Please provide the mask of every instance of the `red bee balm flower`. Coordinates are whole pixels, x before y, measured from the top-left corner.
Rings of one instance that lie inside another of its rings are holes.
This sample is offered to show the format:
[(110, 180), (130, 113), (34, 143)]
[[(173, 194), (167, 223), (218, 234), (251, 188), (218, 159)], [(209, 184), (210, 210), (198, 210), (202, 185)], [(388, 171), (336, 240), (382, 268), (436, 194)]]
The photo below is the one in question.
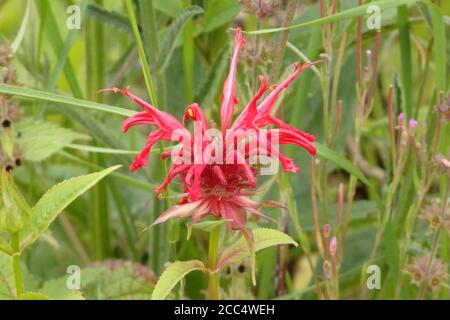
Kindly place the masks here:
[[(194, 224), (207, 214), (225, 219), (229, 229), (239, 229), (247, 236), (251, 235), (245, 227), (248, 212), (266, 218), (258, 209), (263, 205), (281, 205), (274, 202), (258, 203), (249, 198), (256, 186), (256, 179), (258, 175), (259, 162), (252, 162), (252, 158), (261, 154), (276, 158), (281, 162), (283, 170), (296, 173), (300, 170), (293, 164), (293, 160), (285, 156), (277, 150), (279, 144), (290, 144), (299, 146), (307, 150), (311, 155), (315, 155), (316, 151), (312, 143), (316, 140), (313, 136), (294, 128), (272, 115), (275, 104), (280, 93), (306, 68), (312, 67), (313, 63), (303, 64), (295, 63), (295, 70), (288, 78), (278, 85), (259, 104), (258, 102), (269, 88), (264, 77), (260, 76), (260, 88), (239, 116), (232, 122), (236, 101), (235, 94), (238, 55), (245, 41), (238, 27), (235, 38), (235, 47), (228, 76), (224, 85), (221, 112), (221, 131), (215, 136), (209, 132), (208, 123), (200, 107), (195, 103), (188, 106), (185, 111), (182, 123), (168, 113), (161, 111), (132, 94), (128, 89), (122, 90), (116, 88), (112, 89), (129, 97), (145, 110), (132, 116), (125, 121), (122, 128), (124, 132), (134, 125), (145, 124), (154, 126), (158, 129), (151, 132), (143, 149), (133, 162), (130, 169), (133, 171), (147, 165), (150, 151), (156, 142), (163, 140), (182, 143), (182, 148), (173, 149), (162, 154), (161, 159), (178, 157), (172, 164), (165, 181), (154, 191), (161, 195), (174, 177), (180, 178), (184, 187), (181, 203), (173, 206), (163, 213), (152, 225), (159, 224), (173, 217), (182, 217), (191, 216)], [(194, 135), (183, 125), (188, 119), (195, 122)], [(272, 128), (266, 129), (271, 124)], [(253, 140), (253, 144), (247, 140)]]

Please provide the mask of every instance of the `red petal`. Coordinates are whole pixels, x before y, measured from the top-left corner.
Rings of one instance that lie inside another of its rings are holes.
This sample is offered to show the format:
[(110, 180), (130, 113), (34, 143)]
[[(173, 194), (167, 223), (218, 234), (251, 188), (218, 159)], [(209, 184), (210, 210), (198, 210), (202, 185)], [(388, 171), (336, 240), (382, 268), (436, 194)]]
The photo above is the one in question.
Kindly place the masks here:
[(163, 134), (161, 130), (157, 130), (149, 134), (147, 142), (145, 146), (139, 155), (136, 156), (133, 162), (130, 167), (130, 170), (133, 172), (140, 168), (147, 165), (148, 161), (148, 159), (151, 149), (155, 143), (161, 140), (162, 134)]
[(235, 42), (235, 47), (230, 67), (229, 73), (226, 80), (224, 84), (223, 95), (223, 99), (221, 109), (221, 128), (223, 133), (229, 125), (231, 121), (234, 111), (234, 106), (237, 101), (235, 95), (236, 78), (238, 58), (239, 53), (241, 48), (245, 42), (245, 40), (242, 35), (241, 29), (237, 27), (236, 31)]
[(168, 209), (157, 218), (151, 225), (152, 226), (162, 223), (166, 221), (171, 218), (178, 217), (185, 217), (194, 214), (197, 208), (201, 203), (201, 201), (194, 201), (196, 202), (191, 202), (186, 204), (180, 205), (175, 205), (171, 207)]
[(262, 76), (259, 77), (260, 82), (260, 86), (257, 92), (246, 107), (237, 118), (232, 127), (232, 130), (235, 130), (239, 128), (245, 129), (250, 128), (255, 128), (254, 121), (257, 114), (257, 109), (256, 104), (259, 99), (264, 95), (268, 88), (266, 83), (266, 79)]

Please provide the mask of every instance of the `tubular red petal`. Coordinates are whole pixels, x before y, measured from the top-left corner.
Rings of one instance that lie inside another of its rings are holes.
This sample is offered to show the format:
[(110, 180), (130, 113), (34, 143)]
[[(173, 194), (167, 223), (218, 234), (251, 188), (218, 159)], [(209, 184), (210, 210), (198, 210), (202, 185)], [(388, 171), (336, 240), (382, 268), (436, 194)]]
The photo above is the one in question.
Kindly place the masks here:
[(313, 156), (316, 154), (316, 149), (313, 144), (302, 136), (295, 132), (284, 129), (273, 129), (269, 130), (270, 137), (271, 135), (271, 140), (275, 140), (280, 144), (291, 144), (299, 146), (305, 149)]
[(246, 107), (241, 113), (233, 124), (232, 129), (233, 130), (240, 128), (246, 129), (247, 128), (255, 128), (254, 121), (257, 114), (257, 105), (256, 107), (257, 102), (264, 94), (268, 89), (265, 77), (261, 76), (259, 78), (260, 82), (260, 86), (257, 92)]
[(148, 161), (149, 154), (153, 145), (160, 140), (161, 140), (162, 135), (162, 131), (161, 130), (157, 130), (149, 134), (147, 142), (145, 146), (139, 155), (136, 156), (133, 162), (130, 167), (130, 170), (133, 172), (140, 168), (147, 165)]
[(248, 165), (246, 164), (244, 159), (240, 152), (235, 152), (236, 158), (239, 164), (243, 170), (249, 183), (250, 183), (250, 186), (254, 188), (256, 187), (256, 180), (252, 171)]
[(197, 103), (193, 103), (186, 108), (183, 117), (183, 122), (187, 121), (185, 120), (191, 119), (194, 121), (200, 121), (202, 126), (202, 130), (204, 131), (208, 129), (207, 121), (205, 116), (201, 108)]
[(196, 202), (191, 202), (186, 204), (180, 205), (175, 205), (171, 207), (168, 209), (157, 218), (151, 225), (152, 226), (162, 223), (166, 221), (171, 218), (180, 217), (184, 217), (189, 216), (194, 214), (197, 208), (201, 203), (201, 201), (194, 201)]
[(194, 224), (199, 222), (203, 216), (207, 215), (210, 211), (207, 201), (204, 201), (203, 203), (196, 208), (196, 212), (194, 214), (192, 218), (192, 223), (194, 223)]
[(222, 170), (218, 165), (214, 165), (213, 168), (213, 170), (216, 176), (223, 185), (226, 185), (227, 183), (226, 177), (225, 176)]
[(154, 189), (154, 192), (158, 194), (165, 191), (168, 185), (172, 180), (175, 176), (189, 169), (190, 165), (176, 165), (172, 164), (166, 177), (164, 181), (159, 187)]
[(130, 98), (142, 107), (146, 111), (149, 113), (154, 120), (156, 125), (160, 127), (161, 129), (165, 129), (166, 131), (184, 128), (182, 124), (174, 117), (168, 113), (159, 110), (155, 107), (136, 96), (129, 91), (127, 86), (126, 90), (115, 88), (112, 91), (120, 93)]
[(234, 111), (234, 106), (236, 103), (235, 91), (236, 81), (237, 66), (239, 53), (241, 49), (245, 42), (245, 40), (242, 35), (241, 29), (237, 27), (235, 38), (235, 47), (230, 67), (229, 73), (226, 80), (224, 84), (223, 95), (223, 99), (221, 109), (221, 128), (223, 133), (229, 125), (231, 121)]
[(280, 93), (287, 88), (292, 82), (301, 72), (307, 68), (311, 67), (315, 63), (309, 63), (305, 64), (295, 63), (296, 70), (285, 80), (279, 85), (275, 89), (275, 90), (270, 93), (257, 108), (257, 115), (255, 120), (258, 126), (261, 127), (266, 125), (270, 122), (268, 118), (272, 111), (275, 105), (277, 99)]
[(279, 119), (272, 116), (269, 116), (269, 122), (279, 127), (280, 128), (288, 130), (293, 131), (306, 139), (310, 142), (312, 142), (316, 141), (316, 138), (312, 135), (304, 132), (289, 125), (283, 121)]
[(122, 125), (122, 131), (125, 132), (131, 127), (137, 125), (141, 124), (156, 125), (155, 122), (152, 117), (147, 111), (143, 111), (135, 114), (124, 121)]

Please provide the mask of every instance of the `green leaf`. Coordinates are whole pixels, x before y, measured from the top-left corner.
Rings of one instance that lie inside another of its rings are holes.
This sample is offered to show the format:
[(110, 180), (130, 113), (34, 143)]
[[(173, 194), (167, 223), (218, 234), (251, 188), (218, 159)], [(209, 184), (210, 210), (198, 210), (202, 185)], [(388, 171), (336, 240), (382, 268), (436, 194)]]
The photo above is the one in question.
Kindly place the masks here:
[[(114, 177), (131, 186), (138, 188), (147, 192), (152, 189), (158, 187), (158, 185), (141, 180), (132, 176), (117, 172), (112, 172), (110, 177)], [(103, 170), (103, 167), (82, 159), (64, 151), (61, 151), (59, 154), (70, 160), (74, 162), (95, 170)]]
[[(53, 11), (54, 6), (53, 6), (47, 1), (35, 1), (36, 7), (43, 25), (41, 27), (45, 34), (45, 38), (48, 38), (50, 44), (52, 49), (56, 56), (60, 56), (62, 51), (66, 46), (63, 41), (60, 29), (57, 20)], [(74, 96), (78, 98), (81, 98), (83, 94), (81, 89), (72, 64), (70, 57), (66, 57), (67, 59), (64, 64), (64, 73), (71, 90)]]
[(15, 133), (13, 130), (2, 130), (0, 133), (0, 147), (4, 154), (11, 159), (15, 158), (14, 157)]
[(158, 59), (156, 71), (160, 72), (164, 70), (169, 62), (177, 43), (177, 39), (182, 30), (183, 27), (187, 21), (194, 16), (203, 12), (202, 8), (194, 5), (182, 11), (177, 17), (171, 24), (167, 33), (165, 36), (165, 40), (162, 45), (160, 54)]
[(64, 105), (70, 105), (88, 109), (102, 111), (107, 113), (116, 114), (127, 117), (131, 116), (135, 113), (134, 111), (117, 107), (76, 98), (60, 95), (38, 90), (16, 86), (0, 83), (0, 93), (23, 97), (28, 98), (37, 99), (46, 101), (58, 103)]
[(318, 156), (332, 162), (339, 167), (358, 178), (360, 180), (366, 185), (370, 185), (369, 181), (359, 169), (350, 161), (343, 156), (319, 143), (315, 142), (314, 144), (316, 148)]
[(223, 219), (219, 219), (221, 220), (207, 221), (203, 221), (198, 223), (192, 224), (190, 226), (195, 229), (202, 230), (208, 232), (212, 231), (214, 228), (223, 224), (228, 221), (232, 221), (233, 220)]
[(223, 219), (219, 219), (221, 220), (203, 221), (198, 223), (192, 224), (188, 224), (187, 227), (188, 231), (187, 232), (187, 239), (190, 239), (191, 234), (193, 229), (201, 230), (206, 232), (210, 232), (216, 227), (220, 226), (224, 223), (232, 220)]
[(12, 265), (12, 257), (0, 251), (0, 300), (7, 300), (14, 299), (16, 290), (14, 277), (14, 273)]
[[(94, 279), (86, 286), (83, 284), (81, 288), (87, 299), (104, 300), (150, 300), (157, 278), (152, 271), (142, 265), (128, 261), (116, 260), (110, 260), (102, 263), (101, 268), (102, 272), (96, 275)], [(89, 270), (85, 268), (82, 272)]]
[(395, 228), (393, 220), (390, 220), (387, 225), (382, 239), (383, 243), (383, 247), (388, 265), (389, 265), (389, 274), (392, 280), (398, 279), (398, 277), (400, 270), (400, 250), (398, 242), (396, 236), (395, 232)]
[(31, 209), (21, 193), (20, 192), (14, 182), (13, 178), (10, 173), (6, 172), (4, 169), (0, 168), (0, 232), (5, 232), (12, 235), (22, 230), (30, 215)]
[(13, 252), (13, 250), (10, 244), (0, 235), (0, 251), (5, 253), (9, 255), (11, 255)]
[(246, 32), (245, 33), (254, 35), (259, 34), (265, 34), (279, 32), (292, 29), (309, 27), (314, 26), (318, 26), (329, 23), (353, 18), (366, 15), (367, 13), (367, 8), (370, 6), (378, 6), (382, 10), (393, 8), (403, 5), (408, 4), (414, 4), (420, 0), (380, 0), (370, 2), (363, 5), (339, 12), (335, 14), (314, 20), (306, 22), (285, 27), (272, 28), (268, 29), (263, 29), (254, 31)]
[(427, 3), (430, 12), (432, 24), (432, 29), (434, 41), (433, 44), (435, 61), (436, 65), (436, 84), (438, 92), (441, 91), (446, 91), (448, 85), (447, 80), (447, 72), (448, 74), (447, 63), (446, 44), (447, 42), (446, 37), (446, 33), (443, 15), (439, 7), (431, 3)]
[[(64, 43), (60, 49), (58, 53), (58, 59), (56, 64), (53, 69), (51, 74), (47, 80), (45, 90), (49, 91), (53, 90), (64, 67), (69, 58), (69, 54), (76, 40), (79, 33), (79, 29), (73, 29), (69, 31), (69, 32)], [(80, 10), (80, 16), (83, 17), (87, 7), (89, 0), (85, 0), (81, 3)], [(45, 111), (46, 107), (43, 102), (39, 107), (39, 116)], [(72, 77), (75, 79), (75, 76)]]
[(207, 2), (204, 19), (204, 25), (203, 32), (209, 32), (230, 22), (240, 11), (241, 7), (238, 1), (232, 0), (213, 0)]
[[(253, 235), (254, 247), (254, 251), (257, 252), (263, 249), (273, 246), (284, 244), (292, 244), (296, 246), (299, 245), (290, 236), (280, 231), (274, 229), (262, 228), (252, 230)], [(219, 268), (223, 267), (227, 263), (238, 263), (244, 259), (250, 256), (247, 243), (244, 237), (242, 237), (233, 244), (222, 253), (218, 263)]]
[(192, 260), (188, 261), (177, 261), (173, 263), (168, 267), (164, 271), (154, 289), (152, 296), (152, 300), (162, 300), (166, 298), (176, 284), (189, 273), (193, 271), (206, 269), (202, 261), (196, 260)]
[(132, 29), (127, 17), (115, 11), (109, 11), (95, 4), (90, 4), (87, 9), (87, 15), (112, 26), (131, 35), (133, 35)]
[(58, 214), (77, 198), (97, 183), (106, 176), (120, 167), (121, 166), (114, 166), (102, 171), (69, 179), (62, 182), (54, 186), (44, 194), (32, 209), (31, 215), (24, 229), (21, 233), (21, 240), (20, 249), (22, 250), (36, 241), (36, 240), (42, 233), (46, 231)]
[(409, 20), (408, 7), (405, 5), (400, 5), (397, 10), (399, 37), (401, 60), (401, 80), (404, 104), (402, 109), (405, 111), (407, 118), (416, 117), (419, 109), (413, 110), (413, 95), (412, 72), (411, 44), (409, 30)]
[(11, 49), (12, 53), (16, 53), (23, 39), (26, 32), (27, 27), (29, 19), (30, 13), (31, 2), (32, 1), (28, 0), (26, 10), (18, 33), (11, 45)]
[(171, 17), (174, 18), (181, 12), (183, 8), (182, 5), (182, 1), (176, 0), (153, 0), (155, 8), (158, 10)]
[[(65, 147), (72, 149), (93, 153), (113, 154), (117, 154), (134, 155), (138, 154), (141, 151), (135, 150), (127, 150), (108, 148), (92, 146), (87, 145), (75, 144), (69, 144)], [(159, 154), (159, 150), (155, 149), (155, 153), (157, 150)]]
[(88, 287), (92, 283), (98, 280), (99, 276), (104, 272), (104, 269), (99, 267), (93, 267), (80, 270), (80, 290), (72, 289), (74, 290), (68, 288), (67, 283), (69, 279), (74, 274), (67, 274), (60, 278), (50, 280), (45, 282), (39, 290), (39, 292), (44, 294), (51, 299), (60, 300), (85, 300), (83, 293), (84, 289)]
[(50, 300), (49, 297), (43, 294), (35, 292), (25, 292), (18, 297), (17, 300)]
[(19, 144), (24, 153), (24, 158), (30, 161), (35, 162), (41, 161), (68, 146), (75, 140), (80, 139), (89, 139), (88, 136), (75, 132), (73, 130), (62, 128), (54, 124), (46, 122), (27, 120), (16, 125), (16, 129), (20, 132)]

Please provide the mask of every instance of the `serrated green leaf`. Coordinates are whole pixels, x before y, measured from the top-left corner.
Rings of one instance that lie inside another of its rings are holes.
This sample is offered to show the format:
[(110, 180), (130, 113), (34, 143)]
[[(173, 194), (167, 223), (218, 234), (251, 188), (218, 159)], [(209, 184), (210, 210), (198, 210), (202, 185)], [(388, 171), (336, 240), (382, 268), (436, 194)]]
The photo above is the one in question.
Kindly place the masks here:
[(152, 300), (162, 300), (166, 298), (176, 284), (189, 273), (193, 271), (206, 269), (202, 261), (196, 260), (191, 260), (189, 261), (177, 261), (173, 263), (164, 271), (154, 289), (152, 296)]
[(87, 9), (87, 15), (112, 26), (131, 35), (133, 35), (132, 29), (130, 24), (127, 18), (119, 13), (114, 11), (109, 11), (95, 4), (90, 4)]
[(27, 222), (31, 212), (31, 209), (23, 196), (17, 188), (11, 175), (3, 169), (0, 169), (0, 231), (5, 232), (11, 235), (21, 230)]
[(89, 137), (69, 129), (62, 128), (54, 124), (46, 122), (29, 121), (25, 121), (15, 126), (20, 133), (19, 144), (24, 153), (24, 158), (30, 161), (35, 162), (41, 161), (45, 159), (69, 145), (75, 140), (82, 139), (89, 139)]
[[(299, 245), (290, 236), (280, 231), (274, 229), (262, 228), (252, 230), (253, 235), (254, 247), (254, 251), (257, 252), (263, 249), (273, 246), (284, 244), (292, 244), (296, 246)], [(233, 244), (222, 253), (218, 263), (219, 269), (227, 263), (238, 263), (244, 259), (250, 256), (247, 243), (244, 237), (242, 237)]]
[(102, 171), (69, 179), (62, 182), (54, 186), (44, 194), (32, 209), (31, 215), (21, 234), (21, 238), (20, 249), (22, 250), (33, 243), (50, 225), (59, 213), (78, 197), (89, 189), (110, 173), (118, 169), (121, 166), (114, 166)]
[(14, 278), (14, 274), (12, 266), (12, 257), (0, 251), (0, 300), (7, 300), (14, 299), (16, 290)]
[(128, 261), (116, 260), (109, 260), (102, 263), (101, 268), (102, 272), (95, 277), (87, 286), (82, 285), (82, 290), (88, 299), (105, 300), (150, 300), (157, 279), (153, 272), (146, 267), (142, 265)]
[(39, 290), (39, 292), (44, 294), (51, 299), (58, 300), (85, 300), (83, 293), (84, 289), (88, 287), (92, 283), (98, 280), (98, 278), (104, 271), (104, 269), (99, 267), (92, 268), (88, 268), (80, 270), (80, 290), (73, 290), (68, 288), (67, 283), (69, 277), (73, 276), (73, 274), (68, 274), (62, 277), (57, 279), (53, 279), (45, 282)]
[(189, 19), (198, 14), (203, 13), (203, 8), (194, 5), (182, 11), (169, 27), (169, 29), (165, 37), (165, 40), (162, 45), (161, 50), (155, 70), (159, 72), (163, 71), (166, 67), (171, 57), (176, 46), (177, 39), (182, 30), (184, 25)]

